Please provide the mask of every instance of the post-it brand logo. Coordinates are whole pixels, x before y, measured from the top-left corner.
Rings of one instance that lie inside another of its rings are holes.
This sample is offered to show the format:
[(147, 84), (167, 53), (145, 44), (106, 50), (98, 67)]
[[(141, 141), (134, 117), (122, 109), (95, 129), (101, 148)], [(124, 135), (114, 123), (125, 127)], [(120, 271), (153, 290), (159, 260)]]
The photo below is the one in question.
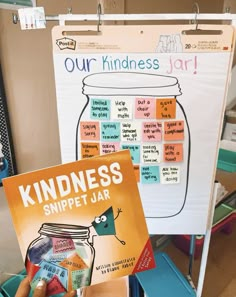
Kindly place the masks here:
[(57, 38), (56, 43), (60, 49), (61, 50), (67, 49), (74, 50), (75, 50), (76, 46), (76, 41), (70, 38), (65, 37), (63, 38), (58, 39)]

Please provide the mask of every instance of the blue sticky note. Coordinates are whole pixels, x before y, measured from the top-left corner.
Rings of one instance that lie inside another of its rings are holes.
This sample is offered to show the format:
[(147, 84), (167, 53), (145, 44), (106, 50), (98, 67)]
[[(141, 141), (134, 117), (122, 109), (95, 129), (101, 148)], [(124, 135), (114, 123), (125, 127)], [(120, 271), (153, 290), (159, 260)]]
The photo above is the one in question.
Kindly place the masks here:
[(141, 169), (141, 183), (145, 184), (160, 183), (160, 179), (159, 166), (142, 166)]
[(120, 123), (118, 122), (101, 122), (101, 140), (105, 142), (119, 142), (120, 140)]
[(92, 119), (109, 120), (110, 118), (110, 113), (111, 109), (110, 105), (110, 100), (102, 99), (91, 99), (90, 117)]
[(45, 256), (52, 248), (52, 242), (51, 238), (47, 237), (36, 243), (33, 247), (30, 248), (28, 252), (29, 258), (32, 263), (37, 264), (44, 258), (44, 254)]
[(140, 162), (140, 145), (122, 145), (122, 149), (129, 149), (130, 151), (131, 157), (134, 164), (139, 164)]

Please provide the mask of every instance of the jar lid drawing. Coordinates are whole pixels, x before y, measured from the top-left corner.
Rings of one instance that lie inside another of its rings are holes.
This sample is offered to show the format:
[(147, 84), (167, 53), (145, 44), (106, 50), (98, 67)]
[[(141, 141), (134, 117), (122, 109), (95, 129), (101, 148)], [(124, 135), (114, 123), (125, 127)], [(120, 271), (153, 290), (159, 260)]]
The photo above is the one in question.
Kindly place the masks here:
[(86, 76), (83, 80), (83, 94), (88, 95), (127, 95), (150, 96), (160, 97), (167, 96), (178, 96), (182, 94), (181, 91), (180, 86), (176, 77), (152, 74), (129, 72), (105, 72), (103, 73), (97, 73)]
[(77, 239), (85, 238), (89, 238), (89, 232), (90, 234), (89, 228), (85, 226), (73, 225), (49, 223), (44, 223), (41, 227), (39, 231), (39, 234), (47, 236), (59, 237), (68, 238), (75, 238), (73, 239), (79, 238)]

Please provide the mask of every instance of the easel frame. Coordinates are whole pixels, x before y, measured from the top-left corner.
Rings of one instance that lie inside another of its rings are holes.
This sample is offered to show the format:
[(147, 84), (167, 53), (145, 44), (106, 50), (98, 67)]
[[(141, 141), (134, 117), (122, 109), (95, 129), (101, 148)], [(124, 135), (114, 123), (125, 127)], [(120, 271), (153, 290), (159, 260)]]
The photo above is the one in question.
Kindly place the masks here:
[[(162, 22), (171, 21), (188, 21), (194, 24), (192, 29), (197, 30), (197, 21), (222, 21), (227, 22), (236, 28), (236, 14), (225, 13), (221, 14), (203, 14), (199, 13), (181, 14), (102, 14), (99, 7), (97, 14), (61, 14), (54, 16), (46, 16), (46, 21), (58, 21), (59, 25), (63, 26), (68, 21), (80, 21), (84, 22), (89, 21), (93, 21), (97, 23), (97, 28), (98, 32), (103, 29), (101, 25), (103, 21), (164, 21)], [(213, 220), (214, 210), (215, 203), (217, 194), (217, 185), (215, 185), (213, 196), (211, 200), (212, 201), (211, 210), (209, 214), (208, 223), (204, 239), (203, 250), (199, 275), (197, 287), (196, 292), (196, 297), (201, 297), (203, 288), (209, 248), (211, 235), (211, 228)], [(191, 277), (192, 261), (193, 256), (194, 252), (194, 236), (192, 236), (191, 241), (190, 264), (189, 273)], [(13, 15), (13, 22), (17, 23), (18, 20), (16, 16)]]

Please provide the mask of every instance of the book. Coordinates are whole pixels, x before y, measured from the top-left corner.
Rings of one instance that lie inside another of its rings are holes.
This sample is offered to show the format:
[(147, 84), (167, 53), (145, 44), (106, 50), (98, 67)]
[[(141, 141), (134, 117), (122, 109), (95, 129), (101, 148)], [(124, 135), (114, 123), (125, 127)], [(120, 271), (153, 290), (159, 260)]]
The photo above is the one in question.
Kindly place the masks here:
[(154, 268), (155, 261), (142, 206), (132, 162), (129, 150), (122, 151), (51, 167), (3, 179), (3, 184), (17, 237), (22, 255), (25, 261), (25, 266), (33, 290), (41, 278), (47, 281), (47, 296), (51, 296), (75, 289), (88, 286)]

